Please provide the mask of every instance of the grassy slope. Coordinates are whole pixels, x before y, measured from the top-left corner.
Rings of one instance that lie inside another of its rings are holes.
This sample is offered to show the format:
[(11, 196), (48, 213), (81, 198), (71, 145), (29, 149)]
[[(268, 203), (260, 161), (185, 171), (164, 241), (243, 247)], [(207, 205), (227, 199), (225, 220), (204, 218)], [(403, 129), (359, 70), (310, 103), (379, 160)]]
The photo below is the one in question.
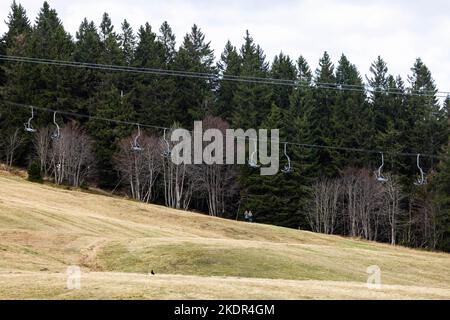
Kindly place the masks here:
[[(450, 255), (423, 251), (334, 236), (329, 236), (277, 227), (232, 221), (114, 198), (29, 183), (20, 178), (0, 173), (0, 298), (282, 298), (450, 298)], [(66, 290), (65, 270), (68, 265), (81, 265), (83, 272), (81, 290)], [(381, 267), (383, 289), (366, 289), (366, 267), (374, 264)], [(151, 268), (157, 272), (156, 276), (147, 275)]]

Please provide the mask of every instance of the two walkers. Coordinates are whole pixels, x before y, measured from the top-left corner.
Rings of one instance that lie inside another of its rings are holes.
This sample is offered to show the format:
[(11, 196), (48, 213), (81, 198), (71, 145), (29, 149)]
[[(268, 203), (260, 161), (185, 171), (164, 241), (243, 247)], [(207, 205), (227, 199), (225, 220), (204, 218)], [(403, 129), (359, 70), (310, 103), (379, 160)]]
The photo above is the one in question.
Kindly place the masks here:
[(252, 223), (253, 219), (253, 214), (251, 210), (246, 209), (244, 212), (244, 217), (247, 222)]

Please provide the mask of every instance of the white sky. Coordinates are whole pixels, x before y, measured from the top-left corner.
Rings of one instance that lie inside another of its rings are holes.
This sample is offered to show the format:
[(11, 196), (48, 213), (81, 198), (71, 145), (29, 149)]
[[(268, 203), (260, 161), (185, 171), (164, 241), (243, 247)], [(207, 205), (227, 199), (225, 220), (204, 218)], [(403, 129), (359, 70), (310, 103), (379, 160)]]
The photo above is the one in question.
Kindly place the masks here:
[[(343, 52), (356, 65), (363, 76), (369, 73), (370, 64), (380, 54), (388, 64), (389, 72), (395, 75), (400, 74), (405, 80), (416, 57), (421, 57), (431, 70), (439, 90), (450, 92), (450, 1), (444, 0), (339, 0), (281, 0), (277, 1), (257, 0), (228, 0), (224, 1), (202, 0), (167, 0), (163, 1), (145, 0), (79, 0), (75, 1), (49, 0), (50, 6), (56, 9), (67, 31), (74, 35), (84, 17), (94, 21), (98, 26), (103, 12), (108, 12), (112, 18), (116, 31), (120, 31), (120, 24), (125, 17), (137, 32), (138, 26), (148, 21), (154, 30), (158, 30), (164, 19), (168, 21), (177, 37), (178, 46), (194, 22), (202, 29), (215, 52), (215, 57), (219, 57), (228, 38), (236, 46), (241, 47), (246, 28), (262, 48), (270, 62), (281, 50), (296, 60), (301, 53), (306, 57), (311, 67), (315, 69), (324, 50), (328, 50), (335, 64)], [(31, 21), (34, 21), (43, 1), (29, 0), (16, 0), (24, 6)], [(2, 20), (6, 19), (12, 0), (0, 0), (0, 15)], [(3, 22), (0, 26), (1, 35), (6, 31), (6, 26)]]

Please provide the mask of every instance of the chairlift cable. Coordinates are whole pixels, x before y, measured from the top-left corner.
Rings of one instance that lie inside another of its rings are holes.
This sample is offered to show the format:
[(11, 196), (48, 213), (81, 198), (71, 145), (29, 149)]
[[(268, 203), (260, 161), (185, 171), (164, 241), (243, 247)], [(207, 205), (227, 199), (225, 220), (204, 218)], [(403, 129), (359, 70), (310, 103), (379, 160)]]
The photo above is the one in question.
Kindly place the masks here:
[(127, 72), (149, 74), (168, 76), (176, 76), (190, 78), (196, 78), (214, 81), (221, 81), (221, 80), (273, 85), (284, 85), (298, 87), (307, 87), (313, 89), (324, 89), (343, 91), (378, 93), (383, 93), (395, 95), (414, 96), (428, 97), (445, 98), (450, 95), (450, 91), (427, 90), (407, 89), (406, 92), (401, 92), (400, 89), (393, 88), (383, 89), (375, 88), (367, 84), (355, 85), (340, 83), (331, 83), (311, 82), (288, 79), (283, 79), (246, 76), (241, 76), (222, 74), (205, 73), (189, 71), (173, 70), (137, 67), (89, 63), (72, 61), (56, 60), (18, 56), (0, 55), (0, 60), (16, 62), (20, 62), (82, 68), (95, 69), (109, 71)]
[[(117, 120), (101, 117), (66, 111), (55, 110), (50, 108), (40, 107), (4, 100), (0, 100), (1, 102), (19, 107), (32, 108), (53, 113), (54, 119), (54, 123), (58, 131), (59, 127), (56, 121), (56, 114), (88, 119), (90, 120), (101, 121), (118, 124), (134, 126), (138, 125), (144, 128), (150, 128), (160, 130), (172, 130), (175, 128), (140, 123), (121, 120)], [(395, 156), (412, 157), (417, 157), (418, 153), (398, 152), (392, 152), (370, 149), (346, 147), (323, 145), (309, 144), (287, 141), (280, 141), (261, 139), (249, 137), (236, 137), (236, 139), (248, 139), (249, 141), (260, 142), (272, 142), (306, 148), (327, 149), (332, 150), (354, 152), (372, 154), (379, 154)], [(444, 156), (419, 153), (421, 157), (437, 159)], [(186, 130), (192, 133), (192, 130)]]

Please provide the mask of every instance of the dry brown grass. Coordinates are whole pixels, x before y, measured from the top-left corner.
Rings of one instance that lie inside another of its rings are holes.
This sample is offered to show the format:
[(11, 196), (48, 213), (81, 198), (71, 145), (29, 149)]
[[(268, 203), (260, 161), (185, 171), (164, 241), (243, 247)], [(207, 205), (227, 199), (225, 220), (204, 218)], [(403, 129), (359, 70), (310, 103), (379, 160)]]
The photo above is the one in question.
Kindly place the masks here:
[[(363, 299), (382, 298), (400, 299), (405, 298), (450, 298), (450, 255), (406, 248), (335, 236), (330, 236), (265, 225), (243, 223), (111, 197), (26, 182), (22, 178), (0, 172), (0, 298), (225, 298), (285, 299), (306, 298), (359, 298)], [(83, 272), (81, 290), (65, 290), (65, 271), (68, 265), (81, 265)], [(366, 267), (374, 264), (381, 267), (383, 287), (379, 290), (366, 289)], [(158, 273), (153, 277), (148, 276), (150, 268)]]
[(385, 285), (378, 289), (368, 290), (364, 283), (343, 281), (290, 280), (226, 277), (210, 277), (162, 274), (154, 276), (145, 274), (101, 272), (87, 272), (82, 274), (80, 290), (66, 290), (66, 278), (64, 273), (47, 273), (23, 272), (25, 273), (0, 274), (0, 295), (6, 299), (21, 299), (26, 298), (49, 299), (193, 299), (318, 299), (449, 299), (450, 289), (430, 288), (415, 286)]

